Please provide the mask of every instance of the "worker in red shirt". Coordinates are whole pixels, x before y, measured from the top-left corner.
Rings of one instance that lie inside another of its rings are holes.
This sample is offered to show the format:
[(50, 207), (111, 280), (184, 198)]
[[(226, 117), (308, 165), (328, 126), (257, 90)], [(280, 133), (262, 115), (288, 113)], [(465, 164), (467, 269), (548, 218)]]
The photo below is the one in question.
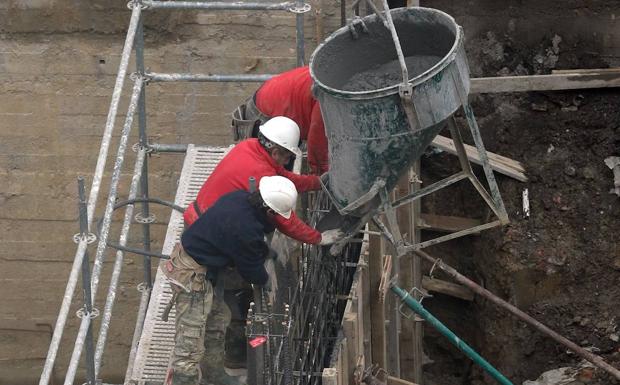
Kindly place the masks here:
[(308, 162), (312, 173), (319, 175), (328, 171), (328, 145), (319, 104), (312, 94), (312, 81), (308, 67), (304, 66), (280, 74), (265, 82), (251, 98), (233, 112), (233, 128), (235, 140), (245, 139), (251, 136), (256, 137), (259, 125), (274, 116), (284, 116), (293, 120), (300, 126), (300, 138), (307, 141)]
[[(279, 175), (291, 180), (299, 192), (321, 189), (318, 175), (299, 175), (286, 170), (283, 166), (288, 163), (293, 156), (301, 154), (298, 146), (300, 133), (298, 125), (289, 118), (278, 116), (267, 121), (259, 127), (258, 138), (252, 138), (240, 142), (223, 158), (202, 186), (195, 201), (184, 212), (185, 225), (189, 227), (221, 197), (233, 191), (240, 190), (249, 191), (249, 178), (253, 177), (258, 185), (262, 177)], [(245, 367), (245, 335), (244, 330), (247, 308), (248, 288), (242, 284), (228, 282), (225, 295), (227, 304), (230, 310), (230, 326), (226, 316), (219, 314), (213, 314), (206, 331), (205, 344), (213, 352), (217, 351), (224, 331), (226, 348), (223, 359), (226, 367), (231, 368)], [(325, 245), (333, 243), (343, 236), (339, 229), (328, 230), (321, 233), (303, 222), (292, 212), (289, 218), (277, 215), (272, 218), (274, 226), (285, 235), (305, 243)], [(223, 382), (227, 377), (215, 360), (210, 360), (205, 371), (206, 379), (215, 374), (219, 382)]]
[[(249, 177), (254, 177), (257, 184), (263, 176), (279, 175), (290, 179), (295, 185), (299, 192), (317, 190), (321, 189), (319, 177), (315, 175), (301, 175), (285, 170), (283, 165), (287, 164), (292, 157), (301, 153), (298, 147), (300, 132), (298, 125), (292, 120), (285, 117), (279, 116), (269, 120), (259, 128), (258, 138), (245, 140), (236, 145), (220, 162), (201, 188), (196, 199), (184, 212), (184, 218), (186, 225), (190, 225), (219, 198), (226, 193), (237, 190), (249, 190)], [(284, 234), (303, 243), (327, 245), (334, 242), (337, 231), (327, 231), (322, 234), (306, 224), (293, 214), (289, 219), (276, 217), (275, 227)]]

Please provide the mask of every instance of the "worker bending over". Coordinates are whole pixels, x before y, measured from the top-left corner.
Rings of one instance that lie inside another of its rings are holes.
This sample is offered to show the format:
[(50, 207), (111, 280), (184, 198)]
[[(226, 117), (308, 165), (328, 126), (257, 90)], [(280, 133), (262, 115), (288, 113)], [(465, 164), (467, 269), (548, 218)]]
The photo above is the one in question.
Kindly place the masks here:
[(307, 141), (308, 162), (312, 172), (319, 175), (328, 171), (328, 145), (319, 104), (312, 93), (312, 81), (308, 67), (304, 66), (280, 74), (267, 81), (257, 90), (255, 94), (233, 112), (233, 125), (235, 140), (240, 140), (251, 136), (256, 137), (258, 133), (257, 126), (274, 116), (285, 116), (295, 121), (301, 129), (301, 139)]
[(170, 258), (165, 264), (164, 273), (170, 281), (174, 294), (173, 299), (176, 310), (176, 324), (175, 345), (171, 356), (165, 385), (198, 385), (201, 380), (200, 362), (205, 352), (203, 341), (207, 319), (214, 305), (214, 285), (220, 281), (218, 275), (233, 272), (246, 282), (254, 285), (269, 286), (269, 276), (263, 264), (271, 253), (264, 236), (274, 231), (273, 217), (290, 218), (297, 198), (296, 188), (290, 180), (280, 176), (267, 176), (260, 179), (258, 191), (252, 193), (241, 190), (228, 193), (224, 195), (183, 232), (180, 243), (176, 244)]
[[(321, 189), (318, 175), (300, 175), (287, 171), (283, 167), (295, 154), (299, 154), (299, 128), (293, 120), (285, 117), (275, 117), (260, 125), (258, 138), (247, 139), (237, 144), (220, 162), (200, 189), (196, 199), (183, 213), (186, 226), (192, 225), (202, 213), (206, 211), (224, 194), (237, 190), (249, 191), (249, 178), (253, 176), (258, 184), (264, 177), (279, 175), (291, 180), (299, 192)], [(246, 348), (247, 342), (244, 329), (248, 305), (252, 297), (252, 289), (244, 282), (232, 278), (226, 280), (225, 297), (227, 308), (217, 302), (208, 324), (205, 344), (214, 355), (204, 362), (207, 380), (230, 384), (235, 384), (234, 380), (224, 372), (223, 365), (231, 369), (246, 368)], [(292, 212), (290, 217), (276, 216), (272, 217), (273, 223), (280, 232), (303, 243), (327, 245), (333, 243), (343, 235), (339, 230), (331, 230), (321, 233), (304, 223)]]
[[(254, 177), (258, 183), (263, 176), (281, 175), (291, 180), (299, 192), (303, 192), (321, 189), (319, 177), (315, 175), (299, 175), (284, 169), (284, 165), (295, 155), (300, 155), (298, 145), (300, 134), (299, 126), (292, 120), (278, 115), (259, 126), (257, 137), (245, 140), (237, 144), (219, 163), (200, 189), (196, 199), (184, 212), (184, 218), (186, 225), (190, 225), (219, 198), (226, 193), (236, 190), (249, 190), (249, 177)], [(303, 243), (327, 245), (336, 241), (341, 234), (339, 230), (329, 230), (321, 233), (304, 223), (293, 212), (290, 218), (279, 217), (275, 218), (275, 226), (279, 231), (288, 236)]]

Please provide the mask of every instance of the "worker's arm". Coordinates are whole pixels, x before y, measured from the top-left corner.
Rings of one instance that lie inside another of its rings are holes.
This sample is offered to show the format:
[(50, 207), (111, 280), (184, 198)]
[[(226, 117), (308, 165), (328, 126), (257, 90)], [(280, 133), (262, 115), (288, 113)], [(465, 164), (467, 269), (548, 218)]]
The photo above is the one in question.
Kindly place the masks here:
[(319, 103), (316, 102), (313, 107), (307, 141), (308, 162), (311, 169), (314, 174), (320, 175), (328, 171), (329, 165), (328, 146), (328, 142), (326, 137), (324, 124), (320, 109)]
[(274, 215), (274, 222), (279, 231), (288, 236), (300, 242), (311, 244), (319, 244), (321, 241), (321, 233), (303, 222), (292, 212), (289, 220), (279, 215)]
[(278, 166), (277, 173), (279, 175), (285, 177), (293, 182), (298, 192), (303, 192), (316, 190), (320, 190), (321, 186), (319, 178), (317, 175), (302, 175), (296, 174), (287, 170), (280, 166)]

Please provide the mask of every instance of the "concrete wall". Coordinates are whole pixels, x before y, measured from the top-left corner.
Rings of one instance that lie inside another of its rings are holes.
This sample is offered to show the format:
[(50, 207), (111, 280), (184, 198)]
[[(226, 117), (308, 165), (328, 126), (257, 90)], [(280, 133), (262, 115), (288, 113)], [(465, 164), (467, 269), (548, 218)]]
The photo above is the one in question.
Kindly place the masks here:
[[(0, 383), (34, 383), (40, 372), (49, 341), (49, 329), (55, 322), (75, 250), (71, 237), (77, 232), (76, 177), (84, 174), (90, 187), (130, 12), (123, 1), (32, 0), (0, 2), (0, 202), (0, 310)], [(158, 72), (246, 73), (276, 73), (295, 66), (295, 17), (288, 13), (146, 11), (146, 66)], [(257, 88), (257, 84), (187, 84), (154, 84), (147, 87), (148, 132), (153, 142), (223, 145), (230, 142), (229, 113)], [(120, 381), (124, 373), (139, 295), (135, 288), (142, 279), (141, 258), (126, 256), (103, 371), (106, 382)], [(182, 160), (180, 155), (155, 155), (150, 158), (151, 196), (173, 199)], [(77, 320), (71, 316), (58, 361), (57, 372), (63, 373), (74, 340)], [(326, 1), (324, 28), (332, 31), (339, 21), (334, 2)], [(160, 248), (167, 216), (164, 210), (158, 210), (158, 223), (155, 227), (155, 249)], [(314, 47), (316, 25), (312, 14), (306, 18), (308, 57)], [(117, 142), (131, 85), (126, 82), (113, 142)], [(130, 150), (121, 184), (121, 198), (126, 195), (134, 157)], [(100, 291), (105, 292), (114, 258), (113, 252), (108, 252)], [(105, 182), (101, 189), (100, 200), (107, 195), (111, 163), (116, 149), (112, 146)], [(138, 141), (136, 124), (130, 143)], [(100, 295), (96, 307), (103, 309), (104, 298)], [(139, 229), (131, 239), (138, 241)], [(122, 213), (115, 216), (117, 225)]]
[[(0, 1), (0, 232), (0, 310), (0, 383), (34, 383), (40, 372), (50, 336), (45, 326), (54, 324), (75, 250), (71, 237), (77, 232), (76, 175), (84, 175), (91, 182), (129, 15), (125, 1), (27, 0)], [(295, 66), (294, 17), (288, 13), (278, 13), (146, 11), (146, 64), (152, 71), (219, 73), (275, 73)], [(567, 9), (539, 7), (542, 2), (526, 1), (497, 2), (484, 0), (471, 1), (429, 0), (421, 5), (434, 6), (452, 13), (466, 29), (473, 73), (480, 75), (489, 51), (480, 50), (478, 44), (491, 31), (497, 35), (523, 40), (523, 45), (547, 41), (552, 33), (562, 33), (571, 25), (570, 36), (580, 35), (582, 41), (603, 52), (610, 63), (617, 60), (619, 49), (614, 10), (606, 6), (606, 1), (571, 1)], [(256, 89), (256, 84), (157, 84), (147, 86), (148, 131), (152, 141), (166, 143), (193, 143), (220, 145), (229, 143), (229, 112)], [(105, 381), (118, 381), (123, 374), (133, 327), (138, 296), (134, 286), (142, 280), (141, 260), (129, 255), (125, 262), (103, 373)], [(182, 157), (175, 155), (156, 155), (150, 158), (152, 196), (173, 199)], [(314, 11), (306, 16), (307, 57), (318, 39), (339, 26), (338, 0), (313, 0), (314, 9), (322, 8), (320, 22)], [(77, 321), (72, 316), (56, 370), (63, 372), (74, 336)], [(160, 246), (167, 217), (160, 209), (155, 234), (155, 248)], [(133, 156), (128, 156), (121, 191), (125, 195)], [(108, 252), (102, 284), (110, 273), (113, 254)], [(115, 132), (119, 132), (123, 117), (121, 112)], [(105, 183), (99, 196), (108, 195)], [(102, 308), (104, 299), (100, 296), (96, 306)], [(126, 110), (126, 95), (119, 111)], [(131, 143), (137, 142), (135, 128)]]

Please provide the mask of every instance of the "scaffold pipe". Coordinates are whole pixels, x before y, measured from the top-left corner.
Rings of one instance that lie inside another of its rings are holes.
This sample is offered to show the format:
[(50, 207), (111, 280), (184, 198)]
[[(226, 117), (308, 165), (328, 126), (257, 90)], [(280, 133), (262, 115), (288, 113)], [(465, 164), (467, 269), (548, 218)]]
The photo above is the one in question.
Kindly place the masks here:
[(200, 82), (264, 82), (276, 75), (268, 74), (244, 75), (239, 74), (233, 75), (202, 74), (180, 73), (146, 73), (145, 76), (151, 82), (173, 82), (177, 81)]
[(454, 345), (471, 359), (499, 383), (503, 385), (515, 385), (509, 380), (487, 361), (436, 318), (429, 312), (416, 300), (405, 291), (396, 285), (392, 284), (390, 289), (405, 302), (404, 303), (425, 320), (434, 328), (447, 338)]
[[(99, 334), (97, 340), (94, 358), (95, 372), (98, 376), (101, 367), (102, 359), (112, 315), (113, 306), (116, 298), (116, 294), (124, 259), (124, 251), (117, 250), (116, 256), (108, 290), (104, 311), (101, 320)], [(128, 196), (128, 199), (135, 199), (142, 175), (143, 167), (146, 157), (146, 153), (145, 149), (140, 149), (137, 154), (133, 175)], [(130, 227), (133, 217), (134, 205), (127, 205), (119, 239), (119, 243), (123, 246), (127, 244), (127, 240)]]
[[(141, 16), (141, 7), (133, 7), (132, 13), (124, 46), (110, 106), (103, 135), (95, 171), (89, 194), (87, 210), (88, 214), (88, 224), (91, 224), (104, 171), (121, 94), (124, 83), (138, 23)], [(78, 245), (58, 316), (39, 383), (39, 385), (49, 385), (55, 361), (71, 304), (85, 252), (87, 248), (87, 241), (81, 241)]]
[[(110, 189), (103, 217), (103, 221), (102, 230), (98, 240), (98, 244), (93, 268), (91, 289), (93, 298), (93, 302), (96, 295), (103, 262), (106, 244), (109, 233), (114, 205), (117, 197), (117, 192), (126, 151), (128, 139), (143, 84), (143, 78), (137, 75), (134, 85), (133, 90), (119, 144), (110, 184)], [(64, 384), (69, 385), (73, 384), (84, 343), (86, 332), (91, 321), (91, 317), (83, 317), (80, 326), (69, 365), (67, 371)]]
[(148, 8), (157, 9), (165, 8), (166, 9), (196, 9), (219, 10), (276, 10), (289, 11), (293, 4), (292, 2), (271, 3), (267, 2), (213, 2), (189, 1), (169, 1), (143, 0), (142, 4)]
[(186, 153), (188, 145), (186, 144), (168, 144), (156, 143), (152, 143), (148, 145), (149, 150), (151, 150), (154, 152), (169, 152)]

